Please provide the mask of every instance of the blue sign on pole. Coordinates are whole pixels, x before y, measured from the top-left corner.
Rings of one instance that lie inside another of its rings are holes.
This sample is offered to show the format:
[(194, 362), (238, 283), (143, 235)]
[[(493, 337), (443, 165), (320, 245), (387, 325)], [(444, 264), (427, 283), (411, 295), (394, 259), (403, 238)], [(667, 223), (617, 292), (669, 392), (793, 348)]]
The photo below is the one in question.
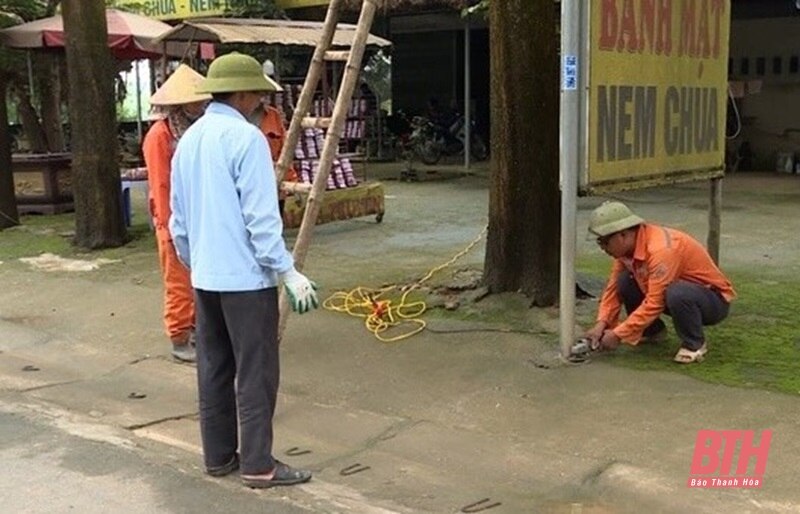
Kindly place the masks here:
[(563, 72), (563, 90), (577, 90), (578, 86), (578, 59), (576, 55), (564, 55)]

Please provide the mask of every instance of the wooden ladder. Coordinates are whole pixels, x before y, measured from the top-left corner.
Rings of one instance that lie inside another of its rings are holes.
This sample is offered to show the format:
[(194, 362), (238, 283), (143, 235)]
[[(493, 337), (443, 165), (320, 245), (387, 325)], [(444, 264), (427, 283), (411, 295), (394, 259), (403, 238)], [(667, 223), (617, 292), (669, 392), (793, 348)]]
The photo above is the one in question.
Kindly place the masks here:
[[(302, 130), (306, 128), (318, 128), (327, 129), (317, 171), (307, 198), (304, 213), (293, 251), (295, 266), (298, 270), (302, 270), (319, 213), (332, 165), (337, 153), (361, 67), (370, 30), (377, 10), (382, 0), (364, 0), (352, 43), (349, 50), (333, 50), (332, 45), (343, 0), (330, 0), (321, 37), (315, 49), (310, 65), (276, 168), (277, 183), (281, 184), (286, 173), (293, 163), (296, 147)], [(342, 81), (330, 118), (309, 117), (312, 104), (327, 62), (346, 62)], [(289, 304), (285, 292), (281, 293), (280, 308), (279, 341), (284, 331), (289, 313)]]

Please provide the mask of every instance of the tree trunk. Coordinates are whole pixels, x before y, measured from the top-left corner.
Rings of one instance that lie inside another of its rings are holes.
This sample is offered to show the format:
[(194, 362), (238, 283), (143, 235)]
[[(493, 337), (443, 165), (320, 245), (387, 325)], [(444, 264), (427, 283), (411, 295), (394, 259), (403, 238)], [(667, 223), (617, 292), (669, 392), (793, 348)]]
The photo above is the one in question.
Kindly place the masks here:
[(42, 72), (38, 76), (37, 87), (40, 92), (41, 110), (41, 124), (47, 143), (47, 149), (51, 152), (63, 152), (65, 148), (61, 114), (61, 89), (59, 63), (59, 54), (41, 56), (43, 61), (41, 66)]
[(15, 89), (15, 95), (17, 99), (17, 109), (21, 122), (23, 133), (28, 142), (29, 149), (33, 152), (38, 153), (43, 153), (47, 151), (47, 142), (45, 133), (39, 119), (39, 115), (33, 105), (30, 92), (27, 86), (20, 86)]
[(484, 275), (485, 282), (491, 292), (521, 291), (532, 299), (533, 306), (548, 306), (556, 303), (559, 289), (560, 206), (559, 185), (559, 116), (558, 55), (555, 8), (551, 0), (505, 0), (489, 2), (491, 62), (491, 129), (493, 165), (490, 188), (489, 223)]
[(7, 78), (0, 76), (0, 230), (20, 224), (15, 195), (15, 187), (13, 177), (11, 147), (11, 139), (6, 101), (8, 86)]
[(72, 159), (72, 184), (76, 216), (76, 245), (90, 249), (123, 245), (126, 238), (121, 202), (120, 181), (111, 53), (107, 45), (107, 28), (104, 3), (93, 0), (63, 0), (62, 11), (66, 40), (66, 52), (68, 72)]

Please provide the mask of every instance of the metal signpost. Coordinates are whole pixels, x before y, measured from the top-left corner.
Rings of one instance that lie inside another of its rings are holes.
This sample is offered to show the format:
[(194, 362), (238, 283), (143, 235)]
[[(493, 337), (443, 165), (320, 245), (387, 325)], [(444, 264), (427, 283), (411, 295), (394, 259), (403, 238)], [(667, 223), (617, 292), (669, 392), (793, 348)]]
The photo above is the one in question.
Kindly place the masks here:
[(560, 302), (560, 346), (562, 356), (567, 357), (575, 340), (575, 306), (576, 294), (575, 263), (577, 236), (577, 204), (578, 180), (582, 170), (585, 152), (582, 109), (584, 77), (581, 68), (584, 64), (584, 34), (582, 30), (582, 13), (586, 7), (582, 0), (561, 0), (561, 46), (560, 149), (561, 217)]

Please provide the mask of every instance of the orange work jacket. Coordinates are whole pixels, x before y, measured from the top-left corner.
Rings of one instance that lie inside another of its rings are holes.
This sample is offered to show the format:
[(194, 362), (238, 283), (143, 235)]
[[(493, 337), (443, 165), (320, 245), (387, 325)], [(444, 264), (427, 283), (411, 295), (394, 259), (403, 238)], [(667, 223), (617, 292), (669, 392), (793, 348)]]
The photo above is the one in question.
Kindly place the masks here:
[(148, 170), (149, 208), (156, 227), (161, 229), (168, 228), (169, 219), (171, 214), (170, 203), (170, 182), (171, 160), (175, 150), (175, 141), (169, 128), (167, 119), (163, 119), (154, 123), (148, 131), (143, 142), (143, 156)]
[[(283, 122), (283, 117), (280, 111), (274, 107), (266, 106), (262, 117), (259, 126), (266, 138), (269, 146), (273, 162), (277, 162), (285, 142), (286, 136), (286, 129)], [(284, 177), (284, 181), (297, 181), (297, 173), (291, 166), (287, 171)]]
[[(666, 290), (669, 285), (680, 280), (695, 283), (718, 291), (728, 303), (737, 297), (731, 283), (716, 265), (704, 247), (689, 235), (678, 230), (650, 224), (642, 224), (638, 230), (633, 258), (619, 258), (614, 260), (611, 275), (601, 297), (597, 320), (605, 322), (624, 343), (637, 344), (646, 328), (663, 313), (666, 303)], [(620, 324), (619, 320), (622, 304), (617, 289), (618, 277), (625, 272), (631, 272), (645, 298), (641, 305)]]

